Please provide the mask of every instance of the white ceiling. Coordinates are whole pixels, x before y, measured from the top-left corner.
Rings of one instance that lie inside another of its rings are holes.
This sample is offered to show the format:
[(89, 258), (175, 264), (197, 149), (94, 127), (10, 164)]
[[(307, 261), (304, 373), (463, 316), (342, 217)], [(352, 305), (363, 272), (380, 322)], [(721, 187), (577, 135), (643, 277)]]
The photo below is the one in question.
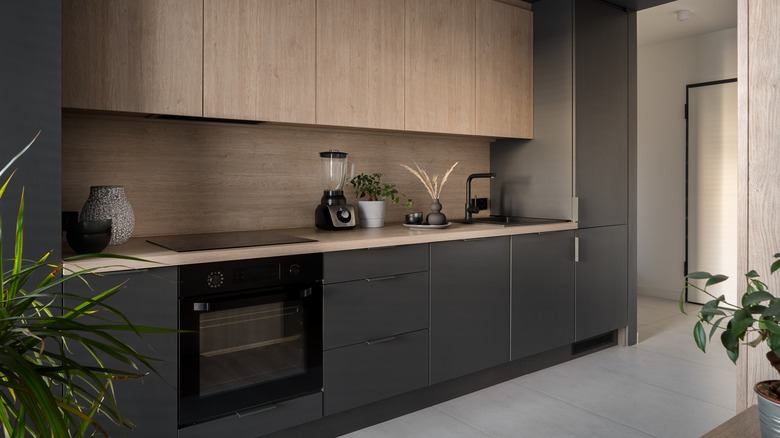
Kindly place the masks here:
[[(649, 45), (708, 33), (735, 27), (737, 26), (737, 0), (679, 0), (642, 10), (637, 13), (637, 40), (638, 46)], [(677, 21), (677, 12), (686, 9), (690, 11), (690, 17), (688, 21)]]

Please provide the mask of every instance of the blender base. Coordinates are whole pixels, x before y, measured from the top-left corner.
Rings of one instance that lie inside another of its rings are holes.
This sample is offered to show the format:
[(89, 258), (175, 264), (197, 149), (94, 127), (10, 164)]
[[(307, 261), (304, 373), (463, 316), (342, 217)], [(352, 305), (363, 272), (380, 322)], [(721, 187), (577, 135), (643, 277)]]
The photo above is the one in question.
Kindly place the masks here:
[(318, 205), (315, 211), (315, 224), (318, 229), (329, 230), (349, 230), (355, 228), (356, 224), (354, 206), (343, 203), (342, 205)]

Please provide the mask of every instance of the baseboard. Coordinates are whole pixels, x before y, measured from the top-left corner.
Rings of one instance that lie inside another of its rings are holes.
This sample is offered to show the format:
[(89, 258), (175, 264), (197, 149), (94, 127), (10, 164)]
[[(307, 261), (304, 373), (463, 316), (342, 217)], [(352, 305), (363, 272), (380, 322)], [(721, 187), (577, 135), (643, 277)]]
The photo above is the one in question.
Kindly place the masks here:
[(637, 295), (643, 295), (666, 299), (677, 301), (680, 295), (680, 290), (674, 291), (667, 290), (645, 286), (637, 286)]

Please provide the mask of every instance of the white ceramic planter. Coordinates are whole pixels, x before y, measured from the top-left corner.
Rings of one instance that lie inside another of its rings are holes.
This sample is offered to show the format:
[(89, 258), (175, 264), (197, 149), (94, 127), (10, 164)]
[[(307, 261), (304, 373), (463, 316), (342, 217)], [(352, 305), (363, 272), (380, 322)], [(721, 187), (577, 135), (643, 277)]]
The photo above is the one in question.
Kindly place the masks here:
[(358, 208), (360, 227), (383, 227), (384, 223), (386, 208), (386, 201), (358, 201)]

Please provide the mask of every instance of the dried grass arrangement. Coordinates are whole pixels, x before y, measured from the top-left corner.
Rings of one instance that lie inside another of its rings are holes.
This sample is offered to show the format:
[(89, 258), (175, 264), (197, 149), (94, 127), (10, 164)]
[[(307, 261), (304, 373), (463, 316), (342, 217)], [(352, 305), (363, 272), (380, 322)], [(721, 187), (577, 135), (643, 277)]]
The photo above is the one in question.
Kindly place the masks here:
[(444, 185), (446, 182), (450, 174), (459, 162), (455, 162), (444, 175), (440, 182), (439, 179), (438, 174), (434, 174), (431, 178), (424, 170), (420, 168), (418, 164), (414, 162), (416, 170), (405, 164), (399, 164), (413, 174), (421, 181), (433, 200), (439, 199)]

